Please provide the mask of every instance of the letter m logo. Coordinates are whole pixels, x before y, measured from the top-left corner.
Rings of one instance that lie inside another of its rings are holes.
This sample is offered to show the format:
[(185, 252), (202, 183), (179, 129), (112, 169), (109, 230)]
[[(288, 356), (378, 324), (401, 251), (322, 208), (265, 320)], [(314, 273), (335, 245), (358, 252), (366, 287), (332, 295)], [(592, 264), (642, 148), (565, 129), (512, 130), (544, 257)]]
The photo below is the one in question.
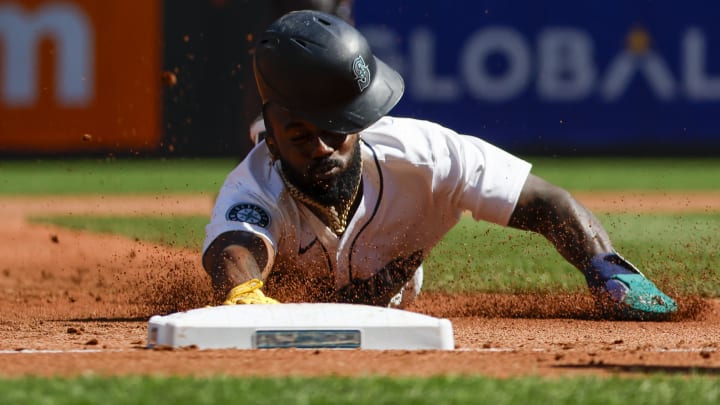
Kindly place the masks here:
[(40, 69), (39, 65), (40, 43), (44, 38), (53, 41), (56, 50), (55, 69), (55, 99), (60, 107), (84, 107), (92, 102), (94, 90), (94, 33), (88, 16), (78, 7), (70, 3), (52, 2), (39, 7), (32, 11), (26, 11), (14, 4), (0, 4), (0, 84), (0, 103), (9, 108), (26, 108), (35, 105), (39, 96)]

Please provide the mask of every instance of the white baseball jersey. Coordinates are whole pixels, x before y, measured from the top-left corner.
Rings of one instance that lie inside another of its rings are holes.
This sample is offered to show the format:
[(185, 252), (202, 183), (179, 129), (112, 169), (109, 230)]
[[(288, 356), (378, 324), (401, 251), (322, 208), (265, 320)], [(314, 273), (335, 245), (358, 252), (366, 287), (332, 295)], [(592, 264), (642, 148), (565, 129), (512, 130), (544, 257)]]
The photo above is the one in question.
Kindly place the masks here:
[(465, 210), (471, 212), (474, 218), (506, 226), (531, 168), (530, 164), (476, 137), (462, 135), (434, 123), (406, 118), (385, 117), (361, 133), (363, 167), (361, 200), (343, 235), (338, 237), (304, 204), (296, 202), (286, 190), (264, 142), (258, 144), (227, 178), (218, 196), (206, 234), (203, 252), (221, 234), (232, 231), (247, 231), (264, 240), (269, 260), (263, 271), (265, 293), (284, 302), (347, 302), (384, 305), (408, 282), (431, 250), (458, 221)]

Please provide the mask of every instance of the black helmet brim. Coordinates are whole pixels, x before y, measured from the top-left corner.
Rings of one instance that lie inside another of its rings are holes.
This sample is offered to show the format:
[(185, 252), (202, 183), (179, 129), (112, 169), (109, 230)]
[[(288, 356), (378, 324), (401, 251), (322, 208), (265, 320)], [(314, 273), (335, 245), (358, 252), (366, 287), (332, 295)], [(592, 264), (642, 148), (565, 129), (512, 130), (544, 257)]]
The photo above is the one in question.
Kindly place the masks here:
[(367, 88), (358, 96), (348, 103), (336, 105), (330, 108), (325, 108), (320, 111), (311, 111), (293, 110), (302, 118), (327, 131), (346, 134), (359, 132), (369, 127), (391, 111), (400, 100), (404, 92), (404, 82), (400, 74), (376, 57), (374, 57), (376, 68), (375, 77)]

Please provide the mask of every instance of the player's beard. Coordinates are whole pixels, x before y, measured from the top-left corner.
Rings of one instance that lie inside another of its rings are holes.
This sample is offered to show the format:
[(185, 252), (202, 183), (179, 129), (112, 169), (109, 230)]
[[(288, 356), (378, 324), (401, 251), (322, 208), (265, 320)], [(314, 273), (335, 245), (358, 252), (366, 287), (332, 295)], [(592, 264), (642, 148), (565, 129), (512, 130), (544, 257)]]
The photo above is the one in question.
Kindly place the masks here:
[[(290, 165), (282, 164), (283, 172), (288, 181), (292, 183), (295, 187), (307, 196), (319, 203), (325, 206), (333, 206), (335, 207), (347, 205), (355, 196), (360, 180), (362, 167), (359, 137), (353, 148), (352, 154), (347, 168), (332, 179), (325, 181), (320, 181), (308, 182), (307, 177), (292, 170), (284, 170)], [(321, 172), (341, 164), (334, 159), (326, 159), (315, 164), (311, 169)], [(283, 161), (282, 155), (280, 156), (281, 163)]]

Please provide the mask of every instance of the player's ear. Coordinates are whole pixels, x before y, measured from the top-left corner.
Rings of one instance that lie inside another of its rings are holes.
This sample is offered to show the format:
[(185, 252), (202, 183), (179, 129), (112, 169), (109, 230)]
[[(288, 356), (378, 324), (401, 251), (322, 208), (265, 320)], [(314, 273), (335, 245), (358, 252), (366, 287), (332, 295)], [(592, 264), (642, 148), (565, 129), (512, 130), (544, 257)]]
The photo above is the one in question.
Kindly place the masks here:
[(275, 141), (273, 132), (269, 127), (266, 131), (265, 136), (265, 142), (271, 155), (273, 161), (278, 159), (279, 155), (277, 148), (277, 145)]
[(272, 123), (268, 117), (268, 113), (269, 103), (265, 103), (262, 107), (262, 116), (264, 121), (265, 131), (264, 135), (265, 137), (265, 142), (270, 152), (273, 161), (277, 160), (279, 156), (273, 130)]

